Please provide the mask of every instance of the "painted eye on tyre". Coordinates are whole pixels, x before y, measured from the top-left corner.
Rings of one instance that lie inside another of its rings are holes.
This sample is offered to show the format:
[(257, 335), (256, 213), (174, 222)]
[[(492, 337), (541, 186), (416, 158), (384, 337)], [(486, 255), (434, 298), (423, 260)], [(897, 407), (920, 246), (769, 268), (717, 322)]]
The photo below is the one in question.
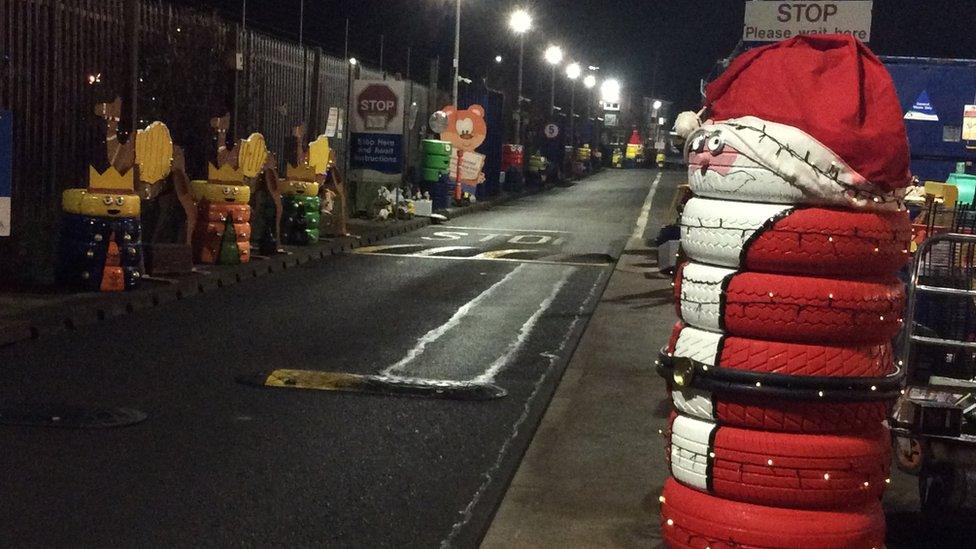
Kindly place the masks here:
[(115, 201), (118, 206), (122, 206), (123, 205), (125, 201), (124, 197), (120, 196), (119, 196), (117, 197), (116, 197)]
[(108, 206), (112, 205), (113, 201), (112, 197), (104, 197), (102, 200), (104, 204)]
[(694, 152), (699, 153), (703, 152), (705, 146), (705, 142), (707, 138), (706, 134), (699, 134), (692, 140), (690, 148)]
[(707, 146), (712, 155), (718, 155), (722, 153), (724, 149), (724, 140), (720, 134), (716, 133), (711, 136), (707, 139)]
[(228, 187), (224, 187), (222, 190), (223, 194), (226, 196), (230, 196), (231, 192), (231, 189)]

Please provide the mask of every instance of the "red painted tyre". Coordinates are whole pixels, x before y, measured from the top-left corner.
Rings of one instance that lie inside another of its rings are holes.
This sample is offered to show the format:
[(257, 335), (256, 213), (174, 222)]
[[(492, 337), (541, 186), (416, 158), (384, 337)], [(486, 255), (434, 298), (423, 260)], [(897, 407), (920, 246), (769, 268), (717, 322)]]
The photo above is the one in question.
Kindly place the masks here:
[(894, 372), (893, 353), (890, 343), (854, 345), (826, 345), (794, 343), (730, 336), (691, 327), (678, 322), (673, 329), (669, 352), (679, 357), (687, 357), (714, 367), (754, 372), (801, 376), (846, 377), (884, 377)]
[(687, 203), (682, 214), (681, 246), (689, 258), (696, 262), (750, 271), (821, 276), (839, 275), (847, 277), (889, 275), (899, 270), (910, 258), (908, 251), (912, 235), (911, 223), (906, 212), (875, 212), (741, 202), (695, 198)]
[(672, 477), (686, 485), (724, 499), (769, 506), (801, 509), (843, 509), (865, 505), (882, 497), (890, 473), (891, 445), (888, 429), (879, 426), (873, 433), (860, 435), (817, 435), (769, 432), (728, 427), (686, 416), (677, 416), (671, 426), (670, 463)]
[(883, 343), (891, 340), (900, 328), (905, 299), (903, 284), (893, 277), (857, 280), (821, 278), (737, 271), (688, 262), (681, 270), (676, 292), (681, 318), (690, 325), (706, 330), (744, 337), (797, 342), (857, 344), (862, 343)]
[(684, 415), (717, 423), (721, 425), (756, 430), (805, 434), (843, 434), (873, 432), (879, 428), (889, 415), (889, 403), (875, 401), (865, 402), (830, 402), (791, 400), (776, 398), (763, 398), (705, 391), (697, 389), (675, 387), (671, 393), (672, 402), (676, 411)]
[(801, 548), (816, 549), (881, 548), (885, 541), (885, 518), (879, 502), (843, 511), (817, 511), (776, 508), (724, 500), (686, 487), (672, 479), (667, 479), (662, 496), (661, 513), (661, 530), (664, 541), (671, 549), (788, 549)]

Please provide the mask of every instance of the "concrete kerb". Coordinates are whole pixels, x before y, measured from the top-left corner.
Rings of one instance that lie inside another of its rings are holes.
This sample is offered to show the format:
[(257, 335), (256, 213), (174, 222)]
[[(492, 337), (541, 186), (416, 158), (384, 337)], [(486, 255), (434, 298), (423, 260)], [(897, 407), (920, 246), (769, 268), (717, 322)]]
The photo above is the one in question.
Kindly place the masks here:
[[(38, 308), (18, 318), (0, 320), (0, 347), (26, 340), (54, 335), (65, 330), (72, 330), (113, 318), (229, 287), (242, 282), (328, 259), (361, 246), (424, 228), (432, 224), (428, 218), (417, 218), (395, 223), (367, 233), (358, 238), (343, 237), (307, 247), (288, 247), (289, 254), (260, 259), (242, 265), (226, 266), (208, 266), (200, 268), (200, 272), (186, 277), (171, 284), (155, 284), (130, 292), (106, 294), (76, 294), (58, 299), (56, 303)], [(494, 205), (500, 204), (540, 192), (532, 191), (504, 195), (495, 200), (479, 202), (463, 207), (453, 208), (440, 212), (449, 219), (490, 209)]]

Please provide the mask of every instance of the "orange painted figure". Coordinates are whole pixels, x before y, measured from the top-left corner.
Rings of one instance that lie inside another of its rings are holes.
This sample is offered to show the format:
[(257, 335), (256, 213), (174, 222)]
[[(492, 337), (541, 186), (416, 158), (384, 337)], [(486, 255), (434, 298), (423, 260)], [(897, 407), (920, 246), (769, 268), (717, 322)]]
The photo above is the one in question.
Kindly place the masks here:
[(487, 137), (487, 125), (485, 119), (485, 111), (482, 106), (475, 104), (464, 110), (458, 110), (453, 106), (447, 106), (441, 110), (448, 115), (447, 128), (440, 135), (441, 140), (450, 142), (457, 152), (458, 161), (456, 171), (452, 176), (456, 181), (455, 194), (455, 200), (461, 201), (463, 186), (476, 186), (485, 180), (484, 173), (479, 171), (477, 178), (464, 177), (461, 170), (463, 157), (468, 153), (472, 153), (483, 144)]

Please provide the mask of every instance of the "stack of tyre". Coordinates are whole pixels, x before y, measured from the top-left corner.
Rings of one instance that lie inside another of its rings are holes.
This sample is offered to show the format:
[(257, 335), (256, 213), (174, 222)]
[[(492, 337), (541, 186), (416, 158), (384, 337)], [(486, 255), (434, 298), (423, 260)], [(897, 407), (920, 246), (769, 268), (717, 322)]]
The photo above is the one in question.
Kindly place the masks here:
[[(671, 475), (660, 498), (662, 535), (670, 547), (846, 547), (881, 548), (885, 540), (885, 519), (879, 500), (889, 480), (891, 443), (885, 420), (902, 382), (890, 343), (901, 328), (905, 294), (896, 274), (907, 261), (911, 229), (907, 215), (883, 196), (845, 185), (840, 170), (856, 173), (836, 154), (798, 128), (773, 121), (776, 112), (762, 118), (738, 118), (706, 123), (691, 134), (686, 148), (693, 197), (681, 213), (681, 244), (686, 260), (674, 275), (678, 321), (658, 366), (668, 382), (673, 411), (665, 436)], [(760, 68), (763, 53), (755, 53), (741, 63)]]
[(501, 171), (506, 172), (510, 169), (521, 171), (524, 165), (524, 149), (523, 145), (513, 144), (504, 144), (502, 151), (502, 160)]
[(453, 149), (452, 144), (446, 141), (428, 139), (423, 141), (423, 148), (425, 156), (424, 161), (423, 177), (424, 181), (430, 184), (435, 184), (440, 180), (441, 176), (447, 174), (450, 168)]

